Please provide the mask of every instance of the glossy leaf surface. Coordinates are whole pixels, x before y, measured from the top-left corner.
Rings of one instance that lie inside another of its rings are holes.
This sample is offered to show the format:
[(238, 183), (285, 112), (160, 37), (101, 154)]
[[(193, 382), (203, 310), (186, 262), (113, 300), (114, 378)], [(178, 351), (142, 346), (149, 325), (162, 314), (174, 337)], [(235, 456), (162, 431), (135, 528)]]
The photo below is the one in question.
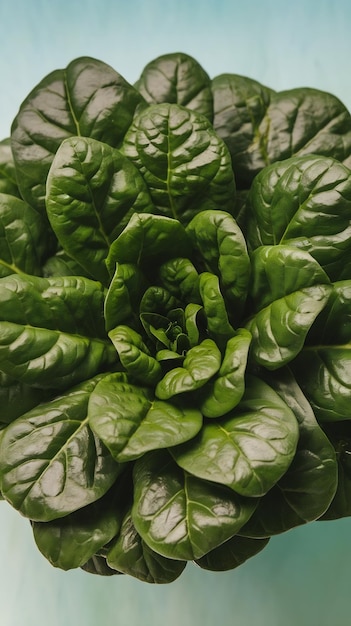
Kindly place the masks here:
[(251, 334), (245, 329), (239, 329), (236, 335), (228, 340), (222, 362), (217, 376), (214, 381), (210, 381), (203, 389), (199, 396), (201, 411), (205, 417), (210, 418), (221, 417), (233, 409), (240, 401), (244, 393), (245, 387), (245, 375), (249, 348), (251, 340)]
[(118, 537), (113, 542), (107, 553), (107, 561), (110, 566), (125, 574), (128, 574), (136, 578), (145, 582), (163, 584), (172, 582), (178, 578), (183, 571), (186, 565), (185, 561), (169, 559), (153, 551), (141, 538), (137, 532), (133, 523), (130, 512), (128, 512), (124, 517)]
[(233, 217), (224, 211), (202, 211), (193, 218), (186, 230), (192, 241), (195, 251), (201, 255), (202, 261), (205, 265), (204, 269), (216, 274), (220, 280), (220, 287), (224, 297), (227, 301), (233, 318), (237, 320), (242, 312), (246, 299), (250, 275), (250, 261), (247, 251), (246, 243), (242, 232)]
[(134, 474), (134, 503), (132, 513), (132, 519), (138, 533), (151, 549), (168, 558), (180, 560), (193, 560), (201, 557), (237, 533), (240, 528), (251, 515), (255, 507), (255, 501), (242, 498), (225, 487), (216, 486), (206, 481), (202, 481), (181, 470), (165, 451), (146, 455), (136, 463)]
[(148, 451), (175, 445), (192, 438), (198, 433), (202, 425), (202, 416), (199, 410), (154, 399), (150, 390), (129, 383), (121, 379), (120, 374), (113, 374), (101, 380), (92, 394), (89, 403), (89, 422), (92, 429), (104, 443), (117, 461), (124, 462), (138, 458)]
[(91, 338), (75, 334), (71, 334), (55, 330), (4, 321), (0, 323), (0, 369), (6, 374), (15, 378), (24, 383), (43, 388), (67, 389), (69, 387), (92, 377), (100, 371), (116, 363), (116, 352), (111, 344), (104, 340)]
[(35, 275), (40, 275), (42, 262), (50, 244), (50, 239), (46, 237), (47, 227), (46, 222), (36, 210), (32, 208), (21, 199), (6, 193), (0, 193), (0, 277), (9, 275), (16, 272), (20, 271)]
[(131, 123), (136, 108), (144, 102), (140, 94), (118, 73), (108, 65), (91, 57), (80, 57), (72, 61), (66, 68), (53, 71), (38, 83), (23, 102), (18, 113), (13, 122), (11, 132), (11, 143), (22, 196), (30, 204), (44, 210), (45, 192), (45, 181), (54, 156), (62, 141), (72, 136), (91, 137), (99, 141), (105, 142), (114, 147), (118, 146)]
[(243, 399), (233, 411), (223, 417), (205, 424), (197, 437), (188, 443), (170, 450), (177, 463), (186, 471), (202, 479), (225, 485), (243, 496), (256, 497), (264, 495), (286, 472), (294, 457), (298, 439), (298, 425), (294, 414), (288, 406), (270, 386), (258, 379), (252, 378), (247, 384)]
[(211, 124), (204, 116), (179, 105), (162, 103), (151, 105), (134, 118), (134, 121), (123, 142), (123, 151), (138, 168), (144, 178), (158, 212), (180, 220), (184, 224), (188, 223), (200, 209), (222, 209), (232, 213), (235, 200), (235, 185), (229, 153), (224, 143), (215, 132)]
[(290, 246), (277, 245), (275, 246), (260, 246), (252, 255), (252, 283), (250, 293), (257, 313), (248, 321), (247, 326), (252, 335), (252, 353), (255, 360), (268, 369), (275, 369), (289, 362), (301, 351), (307, 334), (317, 316), (327, 304), (331, 288), (328, 277), (315, 260), (308, 253)]
[(89, 337), (96, 337), (105, 338), (103, 313), (104, 299), (104, 291), (100, 283), (77, 276), (54, 277), (46, 278), (20, 274), (14, 274), (0, 279), (0, 320), (29, 326), (42, 327), (74, 334), (85, 334)]
[(316, 154), (335, 158), (349, 166), (351, 150), (351, 119), (349, 111), (337, 97), (321, 90), (305, 87), (276, 92), (270, 88), (248, 77), (227, 73), (215, 77), (212, 82), (214, 101), (214, 128), (230, 149), (234, 170), (237, 174), (238, 187), (248, 189), (254, 178), (263, 168), (272, 163), (288, 159), (294, 155), (302, 156)]
[(282, 244), (295, 246), (310, 253), (320, 264), (332, 281), (351, 277), (351, 263), (349, 259), (351, 251), (351, 171), (336, 160), (315, 155), (293, 158), (271, 165), (259, 174), (252, 185), (248, 202), (250, 214), (248, 233), (248, 239), (251, 249), (263, 245), (273, 245)]
[(198, 62), (192, 57), (184, 53), (179, 52), (162, 55), (148, 63), (143, 70), (135, 86), (149, 104), (160, 103), (176, 103), (204, 115), (212, 122), (213, 114), (213, 99), (210, 79), (208, 75)]
[(104, 262), (108, 255), (111, 244), (127, 223), (133, 211), (151, 210), (152, 204), (148, 191), (142, 178), (132, 163), (117, 150), (102, 142), (87, 137), (71, 137), (61, 144), (53, 160), (47, 179), (46, 207), (51, 226), (65, 251), (95, 278), (105, 283), (109, 280)]
[(120, 472), (120, 467), (112, 458), (107, 450), (89, 427), (87, 413), (89, 398), (98, 380), (92, 379), (48, 403), (43, 403), (25, 414), (7, 427), (0, 441), (0, 468), (1, 490), (6, 499), (25, 516), (36, 521), (49, 521), (66, 515), (95, 501), (106, 493)]
[(323, 515), (333, 499), (338, 484), (336, 457), (332, 444), (320, 427), (317, 422), (310, 405), (288, 369), (280, 370), (279, 376), (268, 375), (268, 380), (275, 390), (293, 411), (299, 426), (299, 437), (295, 456), (286, 473), (268, 493), (260, 499), (256, 511), (240, 533), (250, 537), (269, 537), (314, 520)]
[(117, 351), (120, 361), (122, 365), (130, 376), (144, 385), (151, 385), (156, 384), (162, 376), (161, 368), (158, 362), (150, 353), (141, 336), (136, 332), (127, 326), (120, 325), (110, 331), (109, 336)]
[(111, 246), (106, 263), (111, 275), (114, 274), (116, 263), (134, 263), (144, 267), (147, 263), (151, 263), (158, 259), (158, 262), (164, 261), (180, 254), (187, 255), (190, 251), (190, 243), (184, 228), (180, 222), (174, 219), (161, 215), (146, 214), (134, 214), (129, 221), (127, 226)]

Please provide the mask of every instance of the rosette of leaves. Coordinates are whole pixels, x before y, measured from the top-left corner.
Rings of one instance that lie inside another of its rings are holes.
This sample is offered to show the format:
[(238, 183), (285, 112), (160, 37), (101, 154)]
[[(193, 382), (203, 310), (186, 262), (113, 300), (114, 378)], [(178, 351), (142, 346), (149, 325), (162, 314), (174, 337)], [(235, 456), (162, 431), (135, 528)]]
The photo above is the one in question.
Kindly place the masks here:
[[(189, 561), (212, 571), (230, 570), (261, 551), (274, 535), (310, 521), (349, 515), (350, 390), (351, 174), (349, 168), (349, 117), (342, 104), (321, 92), (302, 90), (278, 94), (249, 79), (229, 75), (212, 80), (194, 59), (178, 52), (149, 62), (134, 87), (110, 67), (86, 56), (45, 77), (25, 99), (13, 123), (11, 138), (0, 143), (0, 488), (3, 498), (31, 522), (37, 546), (53, 565), (65, 569), (77, 567), (98, 575), (129, 574), (149, 583), (167, 583), (176, 579)], [(318, 108), (314, 118), (306, 112)]]

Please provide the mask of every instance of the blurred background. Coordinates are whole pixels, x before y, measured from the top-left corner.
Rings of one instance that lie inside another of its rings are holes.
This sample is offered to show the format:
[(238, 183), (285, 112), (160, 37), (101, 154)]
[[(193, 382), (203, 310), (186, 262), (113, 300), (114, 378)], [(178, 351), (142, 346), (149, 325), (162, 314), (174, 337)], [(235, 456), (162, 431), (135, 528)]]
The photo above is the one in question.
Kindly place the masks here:
[[(248, 76), (276, 90), (308, 86), (331, 92), (351, 109), (351, 78), (349, 66), (351, 55), (351, 2), (344, 0), (203, 0), (0, 0), (0, 139), (9, 136), (11, 123), (22, 101), (36, 84), (52, 70), (64, 67), (77, 56), (91, 56), (110, 64), (131, 83), (135, 82), (146, 64), (161, 54), (180, 51), (194, 56), (211, 77), (227, 72)], [(351, 521), (317, 522), (294, 530), (273, 539), (265, 550), (236, 570), (220, 574), (207, 572), (190, 564), (176, 582), (166, 586), (153, 586), (125, 576), (99, 578), (81, 571), (62, 572), (53, 568), (36, 549), (28, 521), (22, 518), (5, 503), (0, 501), (0, 622), (2, 626), (125, 626), (179, 626), (341, 626), (349, 622), (349, 565), (351, 558)]]

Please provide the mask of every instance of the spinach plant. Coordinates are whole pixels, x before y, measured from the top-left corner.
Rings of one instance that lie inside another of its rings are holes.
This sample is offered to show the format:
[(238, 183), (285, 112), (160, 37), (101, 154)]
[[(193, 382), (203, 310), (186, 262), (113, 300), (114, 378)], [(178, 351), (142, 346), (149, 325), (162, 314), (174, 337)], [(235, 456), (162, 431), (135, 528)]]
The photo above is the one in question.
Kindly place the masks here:
[(306, 87), (278, 93), (252, 79), (228, 73), (211, 79), (196, 60), (181, 52), (151, 60), (133, 87), (109, 65), (85, 56), (44, 78), (24, 100), (12, 124), (10, 137), (0, 142), (0, 487), (2, 498), (30, 520), (37, 547), (54, 566), (64, 569), (79, 568), (98, 575), (128, 574), (150, 583), (169, 583), (177, 578), (190, 560), (208, 571), (232, 570), (266, 547), (271, 537), (307, 522), (351, 515), (350, 431), (351, 381), (351, 116), (335, 96)]

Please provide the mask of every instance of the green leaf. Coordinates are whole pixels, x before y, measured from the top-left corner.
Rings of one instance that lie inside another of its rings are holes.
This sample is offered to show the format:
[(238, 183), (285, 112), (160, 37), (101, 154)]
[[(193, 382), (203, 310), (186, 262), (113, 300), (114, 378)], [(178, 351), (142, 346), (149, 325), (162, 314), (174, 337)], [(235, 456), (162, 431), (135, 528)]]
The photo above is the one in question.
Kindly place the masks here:
[(214, 98), (214, 129), (229, 147), (238, 186), (245, 189), (249, 188), (254, 178), (263, 168), (271, 163), (285, 160), (295, 155), (321, 155), (335, 158), (349, 166), (351, 150), (351, 119), (349, 111), (337, 97), (321, 90), (305, 87), (276, 92), (254, 80), (233, 74), (223, 74), (212, 79), (212, 87)]
[(151, 105), (136, 116), (123, 142), (122, 150), (139, 169), (148, 187), (154, 204), (159, 212), (179, 220), (186, 225), (199, 210), (212, 209), (222, 209), (232, 213), (235, 201), (235, 185), (230, 156), (226, 146), (214, 130), (210, 122), (202, 115), (176, 104), (163, 103)]
[(243, 395), (245, 388), (245, 377), (249, 346), (251, 341), (251, 334), (245, 329), (239, 329), (236, 335), (228, 340), (222, 362), (217, 377), (213, 380), (209, 381), (201, 390), (199, 395), (200, 405), (200, 409), (203, 415), (208, 418), (214, 418), (223, 416), (234, 408), (240, 401)]
[(66, 570), (81, 567), (97, 552), (118, 534), (121, 523), (121, 514), (118, 510), (118, 503), (112, 489), (108, 493), (97, 501), (62, 518), (47, 522), (32, 522), (32, 528), (34, 537), (37, 547), (53, 566)]
[(248, 381), (243, 399), (232, 412), (223, 417), (205, 424), (197, 437), (188, 443), (170, 450), (177, 463), (186, 471), (202, 479), (227, 486), (243, 496), (256, 497), (264, 495), (286, 472), (295, 455), (298, 438), (298, 426), (294, 413), (272, 388), (258, 378), (251, 377)]
[(295, 414), (299, 428), (299, 437), (296, 452), (293, 460), (287, 471), (274, 487), (261, 499), (252, 517), (239, 533), (251, 537), (268, 537), (317, 519), (327, 510), (334, 496), (337, 486), (337, 467), (334, 449), (329, 440), (318, 424), (310, 405), (302, 393), (290, 371), (286, 368), (277, 373), (265, 377), (269, 383)]
[(109, 566), (121, 572), (132, 576), (144, 582), (160, 584), (164, 584), (172, 582), (178, 578), (186, 566), (186, 562), (172, 559), (168, 559), (158, 554), (149, 548), (136, 531), (132, 520), (130, 510), (123, 519), (119, 536), (114, 540), (109, 548), (107, 555), (107, 562)]
[(257, 313), (250, 318), (246, 325), (252, 336), (251, 352), (256, 362), (268, 369), (276, 369), (290, 362), (302, 349), (308, 332), (318, 315), (326, 305), (331, 289), (328, 277), (315, 260), (306, 252), (290, 246), (261, 246), (252, 255), (252, 284), (250, 292)]
[(17, 379), (21, 382), (41, 388), (58, 389), (66, 389), (73, 385), (92, 377), (100, 371), (116, 363), (116, 352), (112, 345), (106, 341), (44, 328), (8, 322), (0, 321), (0, 369), (9, 376)]
[(105, 447), (89, 427), (87, 414), (89, 398), (99, 378), (97, 377), (48, 402), (44, 402), (17, 419), (6, 428), (0, 440), (0, 474), (2, 494), (9, 503), (23, 515), (35, 521), (48, 521), (62, 517), (94, 502), (104, 495), (111, 486), (122, 469), (113, 459)]
[(209, 339), (205, 339), (199, 345), (192, 348), (186, 354), (182, 367), (175, 368), (166, 373), (165, 375), (156, 386), (155, 394), (159, 399), (164, 400), (168, 399), (176, 395), (189, 391), (193, 391), (200, 388), (211, 378), (216, 374), (220, 367), (221, 361), (221, 354), (213, 340)]
[(104, 301), (104, 291), (100, 283), (78, 276), (56, 277), (45, 278), (21, 274), (19, 275), (14, 274), (0, 279), (0, 320), (28, 326), (44, 327), (53, 330), (60, 330), (67, 333), (78, 334), (84, 334), (88, 337), (105, 338), (103, 311)]
[(351, 280), (334, 282), (332, 291), (325, 308), (318, 317), (306, 339), (306, 345), (292, 365), (296, 378), (309, 401), (317, 418), (320, 422), (350, 420), (351, 386), (351, 327), (350, 323), (351, 309)]
[(134, 211), (150, 210), (151, 200), (143, 179), (132, 163), (117, 150), (106, 144), (91, 138), (83, 137), (71, 137), (62, 142), (53, 160), (47, 179), (46, 208), (50, 223), (61, 245), (67, 253), (95, 278), (104, 283), (108, 282), (108, 274), (105, 263), (111, 244), (121, 232)]
[(256, 555), (264, 549), (269, 542), (269, 538), (259, 539), (255, 539), (243, 537), (236, 535), (202, 557), (194, 562), (203, 569), (213, 571), (226, 571), (231, 570), (239, 566), (252, 557)]
[(189, 341), (191, 347), (196, 346), (200, 342), (200, 338), (207, 330), (207, 320), (204, 311), (203, 307), (197, 304), (189, 303), (185, 308), (184, 312), (185, 320), (185, 327), (186, 331)]
[(273, 164), (263, 170), (254, 181), (249, 196), (248, 242), (251, 249), (263, 245), (272, 245), (283, 244), (296, 247), (311, 254), (325, 270), (331, 280), (338, 280), (351, 277), (351, 185), (351, 171), (335, 159), (315, 155), (292, 157), (280, 163)]
[(137, 265), (125, 263), (117, 263), (115, 272), (106, 295), (104, 309), (105, 323), (107, 332), (111, 331), (114, 327), (120, 324), (127, 323), (132, 327), (136, 322), (136, 310), (138, 310), (145, 283), (145, 279)]
[(224, 299), (220, 290), (219, 280), (217, 276), (208, 272), (202, 272), (199, 277), (199, 284), (200, 294), (203, 305), (203, 309), (206, 316), (207, 324), (207, 330), (209, 334), (216, 342), (221, 349), (223, 344), (236, 333), (229, 321)]
[(109, 336), (113, 344), (116, 349), (121, 363), (129, 375), (136, 380), (146, 385), (156, 385), (162, 376), (161, 367), (155, 358), (151, 355), (140, 334), (127, 326), (120, 325), (109, 332)]
[(89, 417), (91, 428), (105, 444), (117, 461), (124, 462), (138, 458), (150, 450), (169, 447), (192, 438), (198, 433), (202, 425), (202, 414), (197, 410), (154, 399), (149, 391), (140, 387), (120, 380), (118, 373), (106, 377), (96, 386), (89, 403)]
[(39, 82), (24, 100), (12, 125), (11, 134), (11, 143), (22, 197), (30, 204), (45, 211), (46, 178), (54, 156), (61, 143), (70, 136), (90, 137), (114, 147), (118, 146), (130, 125), (137, 107), (144, 102), (143, 98), (125, 79), (108, 65), (98, 60), (88, 57), (80, 57), (72, 61), (66, 68), (53, 71)]
[(116, 263), (134, 263), (146, 270), (149, 264), (160, 263), (180, 254), (187, 256), (191, 249), (191, 245), (184, 228), (178, 220), (161, 215), (155, 215), (147, 213), (133, 215), (124, 229), (111, 246), (106, 263), (110, 274), (114, 272)]
[(148, 63), (143, 70), (135, 86), (149, 104), (160, 103), (176, 103), (204, 115), (212, 122), (213, 114), (213, 100), (211, 88), (211, 82), (209, 76), (197, 61), (189, 55), (180, 52), (162, 55)]
[(260, 130), (260, 125), (264, 120), (266, 112), (273, 94), (273, 90), (250, 78), (230, 73), (225, 73), (217, 76), (212, 80), (212, 89), (214, 101), (214, 127), (219, 136), (224, 140), (230, 152), (238, 188), (249, 188), (254, 177), (260, 169), (266, 165), (268, 159), (267, 150), (267, 134), (264, 127)]
[(196, 252), (199, 257), (199, 263), (204, 263), (203, 269), (217, 275), (220, 281), (220, 288), (229, 307), (231, 316), (237, 321), (240, 317), (246, 300), (250, 276), (250, 261), (247, 251), (245, 239), (243, 234), (233, 217), (224, 211), (203, 210), (195, 216), (187, 227), (187, 231)]
[(36, 210), (32, 208), (21, 199), (5, 193), (0, 193), (0, 278), (20, 271), (35, 275), (40, 275), (43, 259), (51, 244), (51, 239), (46, 222)]
[(199, 292), (199, 275), (192, 262), (187, 258), (173, 258), (162, 264), (159, 270), (159, 274), (162, 285), (174, 296), (186, 303), (200, 304), (201, 300)]
[(166, 289), (160, 286), (151, 286), (146, 289), (141, 300), (139, 309), (142, 322), (146, 320), (150, 320), (152, 315), (160, 317), (165, 317), (167, 318), (172, 310), (180, 308), (181, 302)]
[(207, 481), (202, 481), (184, 472), (176, 465), (167, 452), (155, 452), (145, 456), (137, 461), (134, 468), (134, 503), (132, 511), (132, 519), (138, 533), (151, 549), (167, 558), (179, 560), (191, 560), (198, 559), (236, 534), (249, 518), (256, 505), (255, 500), (242, 498), (225, 487), (216, 485)]

